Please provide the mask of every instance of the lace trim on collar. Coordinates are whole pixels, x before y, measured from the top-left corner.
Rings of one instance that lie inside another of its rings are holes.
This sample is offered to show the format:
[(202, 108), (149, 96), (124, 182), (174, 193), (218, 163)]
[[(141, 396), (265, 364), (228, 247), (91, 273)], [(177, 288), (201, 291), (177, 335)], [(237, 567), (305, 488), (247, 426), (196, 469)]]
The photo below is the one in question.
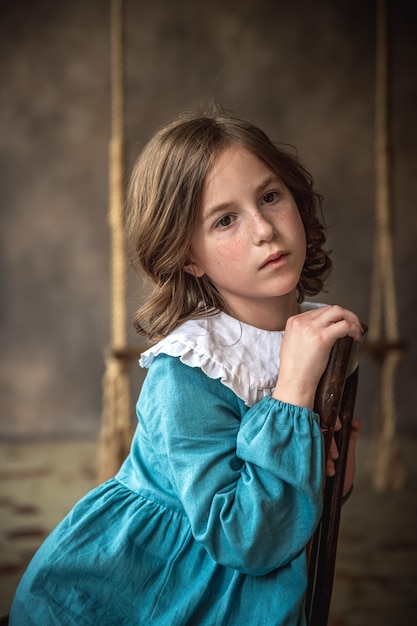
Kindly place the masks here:
[[(279, 355), (284, 331), (266, 331), (241, 322), (223, 312), (219, 312), (215, 315), (185, 322), (166, 337), (142, 354), (139, 362), (142, 367), (148, 368), (156, 357), (161, 354), (177, 357), (189, 367), (199, 367), (209, 378), (218, 379), (248, 405), (252, 406), (267, 395), (271, 396), (278, 377), (280, 360)], [(322, 305), (315, 303), (303, 303), (301, 310), (308, 310)]]

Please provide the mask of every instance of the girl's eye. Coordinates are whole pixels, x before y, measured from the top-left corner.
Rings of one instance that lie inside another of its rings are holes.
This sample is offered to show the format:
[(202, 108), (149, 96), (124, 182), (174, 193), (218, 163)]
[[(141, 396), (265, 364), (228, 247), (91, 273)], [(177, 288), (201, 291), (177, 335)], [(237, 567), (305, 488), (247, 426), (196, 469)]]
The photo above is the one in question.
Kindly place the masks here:
[(233, 217), (230, 215), (224, 215), (216, 222), (215, 227), (218, 228), (225, 228), (229, 226), (230, 226), (233, 221)]
[(261, 203), (264, 204), (270, 204), (277, 201), (279, 197), (279, 193), (275, 191), (270, 191), (263, 195)]

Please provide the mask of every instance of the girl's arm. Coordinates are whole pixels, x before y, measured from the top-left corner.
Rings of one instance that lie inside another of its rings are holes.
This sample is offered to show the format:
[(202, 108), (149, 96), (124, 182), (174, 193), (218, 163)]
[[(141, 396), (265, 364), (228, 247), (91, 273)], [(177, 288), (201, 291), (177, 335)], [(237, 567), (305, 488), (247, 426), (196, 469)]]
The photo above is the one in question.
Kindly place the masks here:
[[(352, 312), (342, 307), (328, 305), (307, 311), (303, 313), (289, 318), (287, 322), (280, 355), (281, 364), (279, 376), (273, 396), (284, 401), (312, 408), (319, 379), (323, 373), (328, 361), (331, 349), (336, 340), (345, 336), (349, 336), (358, 341), (362, 339), (363, 330), (359, 318)], [(348, 492), (352, 484), (355, 471), (355, 449), (360, 427), (360, 423), (354, 421), (352, 425), (349, 446), (344, 493)], [(339, 456), (336, 444), (333, 439), (326, 465), (326, 473), (329, 477), (335, 474), (335, 464)], [(342, 425), (339, 421), (336, 431)]]
[(138, 415), (158, 459), (160, 471), (167, 475), (190, 522), (193, 535), (217, 562), (252, 575), (263, 575), (276, 568), (287, 565), (304, 549), (319, 520), (322, 502), (321, 493), (324, 467), (322, 437), (318, 422), (318, 416), (308, 409), (292, 405), (267, 397), (250, 409), (219, 381), (210, 379), (199, 369), (184, 365), (176, 358), (160, 355), (153, 363), (148, 373), (138, 406)]

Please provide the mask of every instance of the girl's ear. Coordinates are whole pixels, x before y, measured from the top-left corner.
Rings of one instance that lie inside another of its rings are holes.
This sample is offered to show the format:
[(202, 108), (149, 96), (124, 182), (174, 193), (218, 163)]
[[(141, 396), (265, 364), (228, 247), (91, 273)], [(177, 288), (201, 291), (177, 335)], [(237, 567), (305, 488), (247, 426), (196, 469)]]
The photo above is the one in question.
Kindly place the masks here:
[(198, 278), (202, 277), (204, 274), (204, 272), (197, 263), (191, 260), (187, 260), (187, 261), (183, 266), (184, 271)]

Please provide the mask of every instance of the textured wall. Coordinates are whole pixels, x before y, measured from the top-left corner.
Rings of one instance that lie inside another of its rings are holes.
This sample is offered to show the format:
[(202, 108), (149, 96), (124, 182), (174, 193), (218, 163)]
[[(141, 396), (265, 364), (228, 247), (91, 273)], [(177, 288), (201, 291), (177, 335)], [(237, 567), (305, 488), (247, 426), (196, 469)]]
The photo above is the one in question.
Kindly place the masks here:
[[(0, 434), (5, 437), (77, 436), (97, 433), (100, 418), (103, 356), (109, 337), (109, 294), (107, 205), (109, 114), (109, 3), (103, 0), (0, 0), (1, 143), (0, 147), (1, 295)], [(152, 131), (176, 113), (214, 98), (264, 127), (277, 140), (296, 145), (304, 162), (314, 173), (317, 187), (324, 195), (327, 220), (332, 226), (330, 241), (336, 267), (326, 300), (339, 302), (358, 311), (365, 321), (368, 315), (374, 217), (373, 130), (374, 94), (374, 2), (331, 0), (280, 2), (273, 0), (127, 1), (127, 138), (130, 164)], [(417, 431), (412, 405), (417, 359), (414, 319), (416, 307), (416, 139), (415, 111), (416, 91), (416, 4), (410, 0), (397, 1), (392, 16), (393, 55), (392, 114), (394, 165), (395, 250), (401, 332), (409, 347), (397, 377), (399, 425), (404, 432)], [(358, 411), (370, 425), (377, 368), (366, 356), (363, 369)], [(140, 292), (140, 284), (130, 277), (129, 306), (132, 312)], [(133, 397), (139, 388), (140, 375), (132, 366)]]

